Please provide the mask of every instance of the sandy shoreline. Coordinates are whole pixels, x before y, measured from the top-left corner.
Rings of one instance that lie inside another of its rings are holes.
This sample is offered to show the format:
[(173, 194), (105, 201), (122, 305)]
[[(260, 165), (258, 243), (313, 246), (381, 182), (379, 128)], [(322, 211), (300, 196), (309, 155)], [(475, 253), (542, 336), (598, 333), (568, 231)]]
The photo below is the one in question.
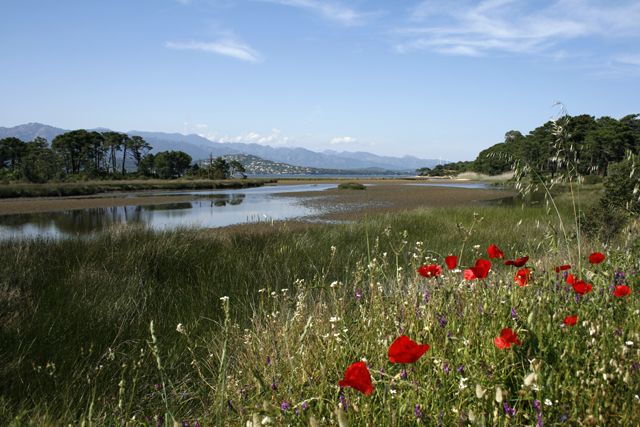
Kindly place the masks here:
[[(372, 214), (409, 210), (421, 207), (444, 207), (477, 205), (478, 201), (510, 196), (515, 192), (496, 189), (475, 189), (435, 186), (411, 185), (421, 183), (414, 180), (363, 180), (346, 179), (342, 180), (286, 180), (278, 182), (277, 186), (310, 184), (319, 184), (355, 181), (366, 184), (373, 184), (365, 190), (340, 190), (336, 189), (314, 192), (287, 193), (282, 195), (288, 197), (302, 198), (302, 204), (319, 209), (324, 213), (321, 218), (327, 220), (345, 220), (357, 218), (365, 213)], [(81, 209), (186, 202), (194, 200), (194, 195), (170, 195), (182, 191), (172, 191), (160, 192), (155, 190), (102, 194), (90, 196), (4, 199), (0, 201), (0, 215)]]

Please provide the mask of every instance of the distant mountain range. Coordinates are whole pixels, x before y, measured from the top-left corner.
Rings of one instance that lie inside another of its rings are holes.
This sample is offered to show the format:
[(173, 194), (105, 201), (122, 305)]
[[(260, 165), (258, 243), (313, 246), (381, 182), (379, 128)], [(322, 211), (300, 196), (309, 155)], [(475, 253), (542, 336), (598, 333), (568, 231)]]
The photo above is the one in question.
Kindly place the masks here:
[[(216, 157), (227, 155), (242, 154), (257, 156), (263, 159), (294, 166), (331, 169), (353, 170), (372, 169), (398, 171), (412, 171), (424, 167), (432, 168), (440, 162), (435, 159), (422, 159), (412, 156), (397, 157), (381, 156), (366, 152), (339, 152), (332, 150), (326, 150), (320, 153), (302, 148), (275, 148), (267, 145), (224, 142), (226, 143), (214, 142), (195, 134), (186, 135), (175, 133), (134, 131), (125, 132), (130, 136), (138, 135), (144, 138), (153, 148), (152, 152), (157, 152), (170, 150), (187, 152), (194, 160), (206, 159), (210, 154)], [(38, 123), (30, 123), (10, 128), (0, 127), (0, 139), (8, 137), (16, 137), (24, 141), (30, 141), (39, 136), (51, 142), (57, 135), (70, 131)], [(105, 128), (89, 129), (101, 132), (110, 130)]]

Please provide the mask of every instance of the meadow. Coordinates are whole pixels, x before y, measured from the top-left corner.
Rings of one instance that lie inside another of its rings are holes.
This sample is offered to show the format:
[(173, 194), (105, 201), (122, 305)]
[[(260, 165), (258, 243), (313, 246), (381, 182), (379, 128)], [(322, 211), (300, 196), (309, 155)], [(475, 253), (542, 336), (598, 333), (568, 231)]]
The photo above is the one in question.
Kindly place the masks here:
[[(508, 425), (637, 425), (640, 421), (640, 352), (638, 282), (640, 243), (637, 227), (629, 227), (613, 241), (603, 242), (579, 236), (570, 193), (562, 191), (553, 198), (558, 210), (548, 212), (546, 206), (437, 208), (371, 216), (347, 223), (288, 229), (286, 223), (263, 224), (257, 230), (230, 234), (188, 228), (159, 233), (140, 227), (118, 226), (89, 238), (0, 242), (0, 313), (2, 325), (0, 353), (0, 424), (18, 426), (42, 425), (217, 426), (297, 425), (301, 426)], [(583, 187), (580, 197), (581, 209), (596, 203), (596, 194)], [(451, 254), (459, 258), (452, 268), (444, 262)]]

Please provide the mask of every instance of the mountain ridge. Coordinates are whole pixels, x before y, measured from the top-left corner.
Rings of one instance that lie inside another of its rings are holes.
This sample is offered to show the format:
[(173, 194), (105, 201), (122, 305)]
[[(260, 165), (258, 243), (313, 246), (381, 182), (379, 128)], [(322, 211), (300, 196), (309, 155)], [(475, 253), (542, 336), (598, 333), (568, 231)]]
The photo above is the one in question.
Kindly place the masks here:
[[(302, 167), (308, 167), (328, 169), (360, 169), (375, 168), (394, 171), (411, 171), (424, 167), (433, 167), (440, 162), (435, 159), (420, 159), (414, 156), (406, 155), (402, 157), (379, 156), (368, 152), (354, 152), (327, 150), (323, 152), (316, 152), (300, 147), (274, 147), (254, 143), (224, 142), (216, 142), (195, 134), (184, 135), (177, 133), (151, 132), (132, 130), (125, 133), (131, 136), (136, 135), (143, 137), (153, 148), (152, 153), (169, 150), (187, 152), (195, 161), (207, 158), (210, 154), (216, 157), (243, 154), (257, 156), (266, 160)], [(8, 137), (16, 137), (24, 141), (30, 141), (39, 136), (44, 138), (51, 142), (55, 136), (70, 131), (39, 123), (35, 122), (16, 126), (12, 128), (0, 127), (0, 139)], [(98, 128), (100, 132), (108, 129)], [(92, 131), (98, 129), (86, 129)]]

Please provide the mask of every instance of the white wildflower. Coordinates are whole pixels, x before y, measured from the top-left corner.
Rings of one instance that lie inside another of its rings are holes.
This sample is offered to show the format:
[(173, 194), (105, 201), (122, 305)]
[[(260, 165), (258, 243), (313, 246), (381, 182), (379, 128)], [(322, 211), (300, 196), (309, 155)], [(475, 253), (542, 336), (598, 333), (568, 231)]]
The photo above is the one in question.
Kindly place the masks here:
[(184, 335), (185, 331), (183, 324), (179, 323), (176, 328), (177, 332), (182, 333), (183, 333)]
[(545, 398), (544, 404), (548, 406), (552, 406), (554, 404), (550, 401), (552, 400), (546, 399)]

